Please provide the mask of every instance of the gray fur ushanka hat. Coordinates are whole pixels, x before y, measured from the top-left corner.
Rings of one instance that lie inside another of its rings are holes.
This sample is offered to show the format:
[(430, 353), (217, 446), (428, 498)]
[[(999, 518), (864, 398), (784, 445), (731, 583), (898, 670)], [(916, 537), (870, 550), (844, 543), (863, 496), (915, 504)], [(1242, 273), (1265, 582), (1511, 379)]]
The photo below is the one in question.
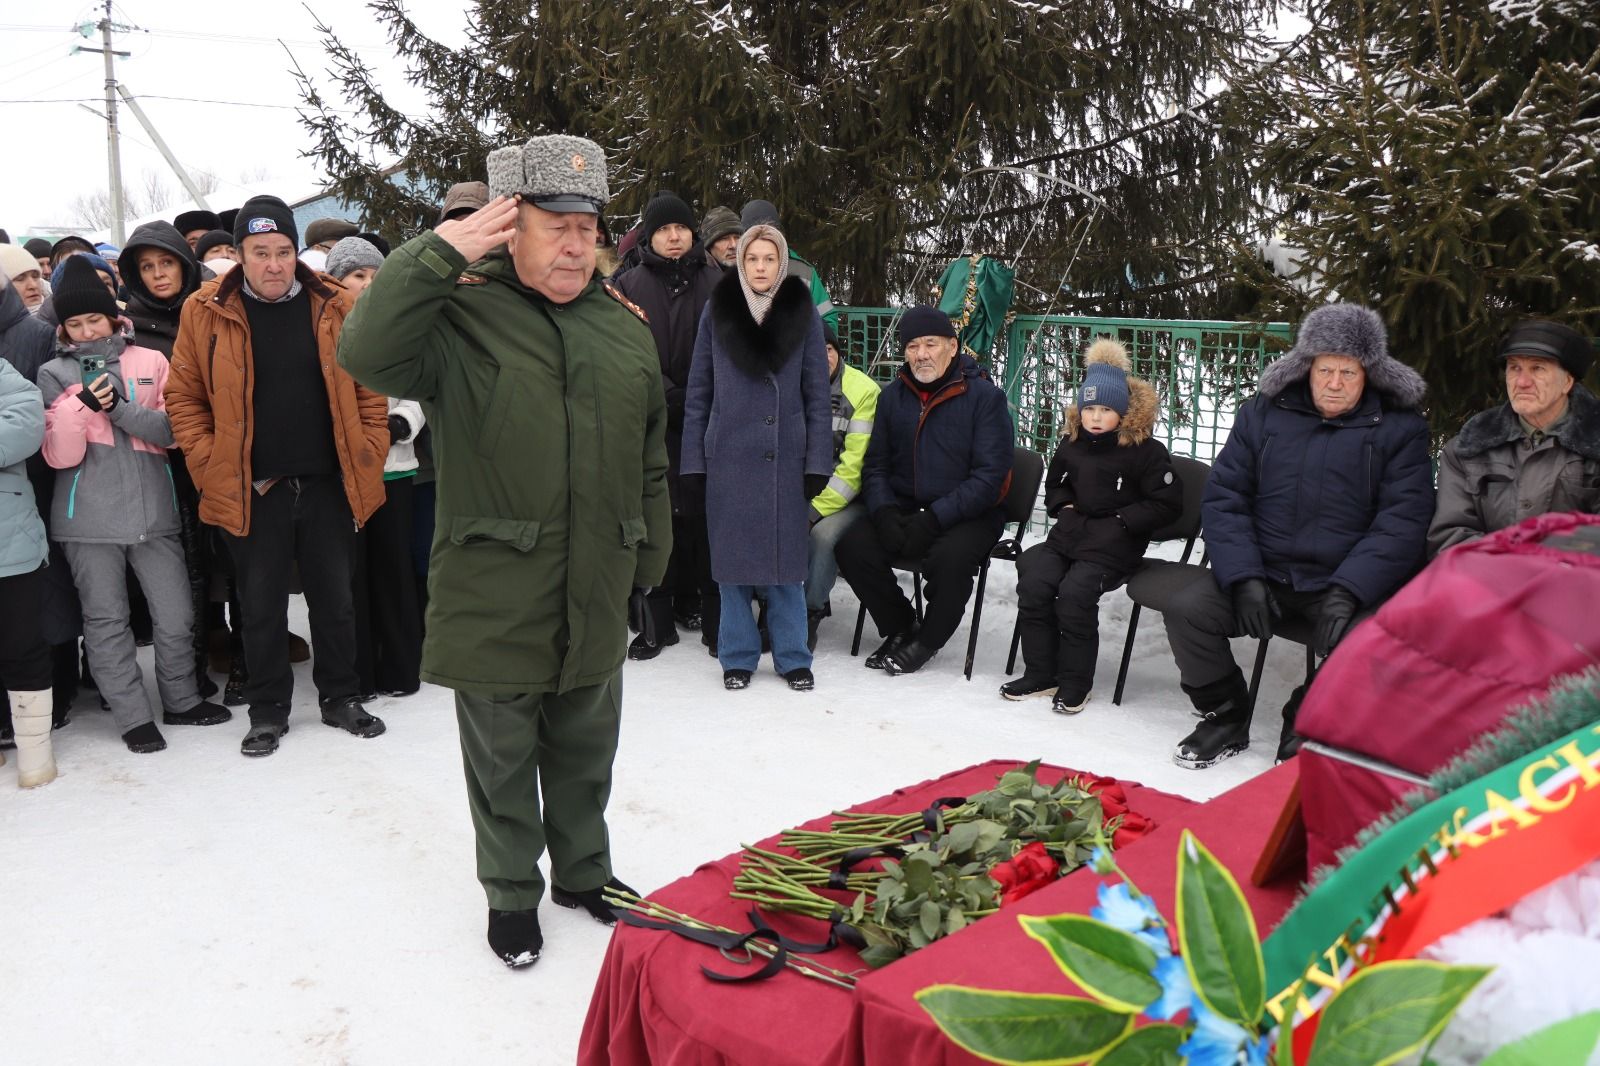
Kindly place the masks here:
[(1382, 318), (1370, 309), (1353, 303), (1336, 303), (1317, 308), (1305, 317), (1299, 328), (1294, 348), (1266, 368), (1260, 379), (1258, 392), (1274, 397), (1308, 377), (1313, 362), (1318, 354), (1339, 354), (1354, 358), (1362, 365), (1369, 386), (1386, 396), (1398, 407), (1420, 409), (1426, 390), (1425, 381), (1417, 371), (1387, 353), (1386, 331)]
[(532, 138), (524, 145), (495, 149), (487, 157), (488, 184), (490, 197), (522, 195), (523, 200), (550, 211), (598, 214), (609, 198), (606, 157), (599, 145), (589, 139), (568, 135), (548, 135)]

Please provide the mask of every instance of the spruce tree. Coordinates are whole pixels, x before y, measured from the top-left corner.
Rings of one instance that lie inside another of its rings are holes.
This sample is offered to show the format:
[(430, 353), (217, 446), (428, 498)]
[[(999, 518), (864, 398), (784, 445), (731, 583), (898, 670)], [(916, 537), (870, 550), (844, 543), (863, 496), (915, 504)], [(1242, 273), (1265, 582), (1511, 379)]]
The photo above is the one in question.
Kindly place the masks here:
[(1433, 0), (1428, 6), (1391, 0), (1329, 0), (1308, 12), (1316, 27), (1305, 50), (1279, 69), (1276, 89), (1239, 102), (1255, 110), (1254, 121), (1277, 136), (1265, 147), (1263, 179), (1278, 190), (1284, 241), (1305, 251), (1300, 271), (1286, 282), (1251, 270), (1268, 299), (1263, 312), (1296, 316), (1328, 297), (1362, 302), (1379, 310), (1388, 324), (1392, 352), (1421, 371), (1429, 383), (1431, 424), (1441, 437), (1453, 434), (1472, 413), (1505, 400), (1503, 371), (1495, 356), (1505, 327), (1526, 315), (1563, 320), (1594, 336), (1600, 324), (1600, 8), (1574, 0)]
[[(1019, 304), (1065, 311), (1129, 314), (1213, 313), (1223, 252), (1248, 231), (1255, 207), (1252, 136), (1225, 120), (1211, 92), (1264, 54), (1253, 27), (1272, 6), (1265, 0), (833, 0), (804, 4), (730, 4), (723, 0), (474, 0), (466, 47), (450, 49), (423, 35), (397, 0), (377, 0), (370, 6), (431, 103), (428, 115), (403, 115), (389, 106), (369, 67), (324, 26), (336, 88), (330, 93), (307, 77), (302, 88), (315, 153), (341, 193), (364, 206), (369, 220), (399, 237), (432, 223), (434, 206), (449, 183), (481, 177), (487, 151), (540, 133), (575, 132), (597, 140), (610, 155), (613, 219), (633, 217), (656, 190), (671, 189), (700, 209), (762, 197), (777, 203), (793, 246), (816, 263), (838, 299), (860, 305), (926, 294), (947, 260), (965, 249), (1021, 253)], [(1001, 164), (1041, 171), (1048, 179), (1007, 174), (958, 180), (972, 169)], [(393, 161), (414, 180), (409, 188), (388, 187), (377, 172)], [(1065, 286), (1058, 282), (1088, 230)], [(346, 119), (341, 98), (360, 112)]]

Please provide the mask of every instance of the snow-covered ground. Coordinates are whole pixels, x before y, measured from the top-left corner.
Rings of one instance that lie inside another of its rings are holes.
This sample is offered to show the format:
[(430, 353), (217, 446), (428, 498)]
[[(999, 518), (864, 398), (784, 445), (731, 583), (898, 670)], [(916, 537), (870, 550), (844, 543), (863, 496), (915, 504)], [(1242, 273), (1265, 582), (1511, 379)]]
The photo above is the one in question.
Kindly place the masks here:
[[(319, 723), (308, 664), (298, 667), (292, 728), (276, 756), (252, 761), (238, 755), (244, 716), (217, 728), (165, 728), (169, 750), (152, 756), (127, 753), (92, 693), (81, 695), (70, 727), (55, 734), (60, 779), (39, 791), (16, 790), (14, 758), (0, 769), (0, 888), (5, 932), (0, 974), (0, 1062), (48, 1064), (571, 1063), (609, 930), (578, 914), (548, 904), (540, 910), (547, 946), (531, 970), (510, 973), (487, 950), (450, 692), (438, 688), (373, 706), (390, 726), (384, 737), (362, 741)], [(1013, 618), (1014, 568), (998, 563), (992, 571), (973, 681), (960, 676), (966, 628), (922, 673), (891, 679), (848, 655), (856, 603), (842, 581), (818, 648), (815, 692), (791, 693), (767, 664), (748, 691), (724, 692), (718, 666), (692, 637), (654, 661), (626, 666), (623, 731), (609, 816), (618, 876), (647, 892), (751, 841), (817, 815), (992, 757), (1035, 758), (1120, 777), (1205, 799), (1271, 767), (1282, 703), (1303, 669), (1303, 649), (1286, 641), (1273, 644), (1250, 751), (1204, 773), (1175, 768), (1169, 751), (1192, 726), (1157, 615), (1143, 618), (1123, 706), (1109, 703), (1130, 604), (1119, 590), (1103, 600), (1097, 696), (1077, 718), (1052, 715), (1047, 702), (1005, 703), (997, 694)], [(1234, 652), (1247, 673), (1256, 644), (1241, 639)], [(304, 603), (296, 598), (291, 627), (305, 635)]]

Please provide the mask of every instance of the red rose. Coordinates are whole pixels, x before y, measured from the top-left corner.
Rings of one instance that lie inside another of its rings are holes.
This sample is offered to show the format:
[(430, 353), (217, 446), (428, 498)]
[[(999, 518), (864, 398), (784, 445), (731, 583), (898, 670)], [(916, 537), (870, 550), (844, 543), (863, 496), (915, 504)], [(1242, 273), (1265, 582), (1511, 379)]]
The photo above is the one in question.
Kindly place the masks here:
[(1114, 778), (1094, 776), (1080, 778), (1078, 782), (1079, 787), (1100, 799), (1102, 807), (1104, 819), (1108, 820), (1113, 817), (1128, 811), (1127, 797), (1123, 786)]
[(1010, 861), (996, 865), (989, 873), (990, 877), (1002, 890), (1001, 906), (1012, 904), (1035, 891), (1053, 882), (1059, 875), (1060, 863), (1051, 856), (1042, 842), (1034, 842), (1021, 849)]
[(1155, 829), (1155, 823), (1148, 817), (1137, 812), (1130, 811), (1122, 815), (1120, 823), (1113, 833), (1112, 838), (1113, 848), (1119, 850)]

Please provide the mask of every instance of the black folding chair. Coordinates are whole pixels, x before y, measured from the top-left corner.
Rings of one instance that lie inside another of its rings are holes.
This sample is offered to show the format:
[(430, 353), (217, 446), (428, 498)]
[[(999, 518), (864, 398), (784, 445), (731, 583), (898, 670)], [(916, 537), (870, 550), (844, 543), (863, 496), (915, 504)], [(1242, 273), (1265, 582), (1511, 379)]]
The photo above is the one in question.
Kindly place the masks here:
[[(1014, 563), (1021, 552), (1020, 540), (1023, 527), (1030, 519), (1045, 469), (1043, 457), (1031, 448), (1014, 446), (1010, 489), (1003, 504), (1006, 525), (1016, 525), (1015, 535), (1006, 538), (1004, 527), (1001, 537), (982, 562), (977, 578), (963, 675), (971, 681), (990, 559), (1008, 560)], [(912, 573), (915, 609), (919, 623), (923, 612), (920, 563), (908, 560), (895, 560), (894, 568)], [(866, 617), (866, 611), (864, 605), (859, 609), (850, 654), (858, 656)]]

